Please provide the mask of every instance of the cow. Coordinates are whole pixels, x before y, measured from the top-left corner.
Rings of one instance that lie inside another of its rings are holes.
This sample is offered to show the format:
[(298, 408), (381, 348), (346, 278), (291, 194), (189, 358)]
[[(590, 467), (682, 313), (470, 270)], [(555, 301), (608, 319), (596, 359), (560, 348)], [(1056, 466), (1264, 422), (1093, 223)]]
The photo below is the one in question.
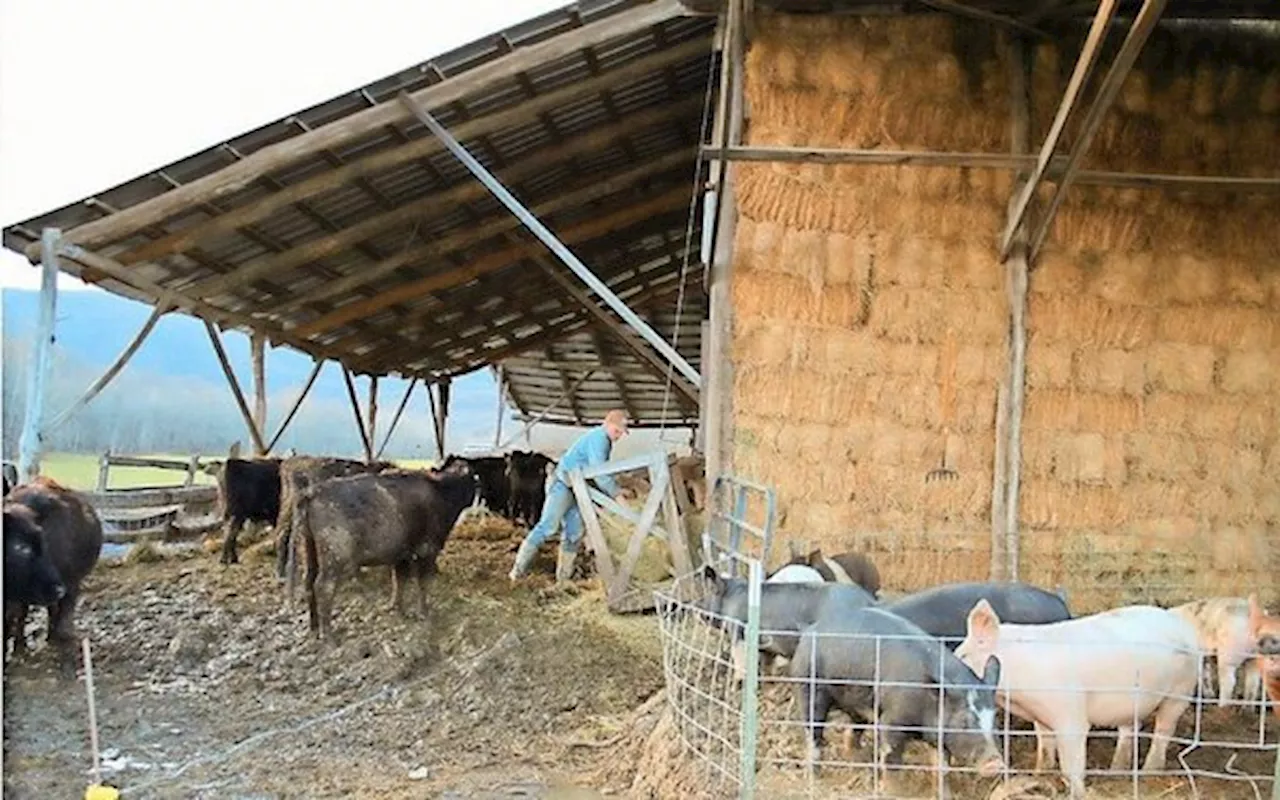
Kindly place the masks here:
[(486, 507), (497, 514), (505, 516), (510, 512), (510, 486), (507, 476), (507, 459), (501, 456), (475, 457), (470, 458), (457, 455), (449, 455), (441, 466), (441, 471), (448, 471), (460, 463), (466, 463), (471, 471), (477, 476), (479, 484), (479, 497)]
[(252, 459), (227, 458), (217, 475), (219, 500), (222, 510), (222, 519), (227, 528), (221, 552), (220, 562), (224, 565), (238, 563), (237, 538), (247, 520), (274, 526), (279, 515), (281, 493), (280, 470), (281, 461), (277, 459)]
[[(100, 556), (103, 540), (102, 524), (94, 509), (77, 493), (46, 477), (38, 477), (29, 483), (16, 485), (2, 503), (5, 546), (5, 645), (12, 638), (15, 654), (26, 650), (25, 627), (29, 605), (45, 605), (49, 615), (47, 640), (64, 648), (74, 639), (74, 615), (82, 581), (95, 566)], [(51, 564), (54, 574), (47, 569)]]
[(17, 468), (12, 462), (4, 461), (2, 465), (3, 479), (3, 496), (7, 496), (14, 487), (18, 485), (19, 481), (19, 477)]
[(455, 462), (445, 471), (392, 470), (378, 474), (334, 478), (312, 485), (298, 498), (295, 510), (297, 529), (305, 552), (306, 574), (305, 584), (311, 632), (322, 639), (332, 639), (333, 600), (338, 584), (363, 566), (386, 565), (393, 567), (392, 607), (403, 614), (402, 587), (412, 572), (417, 578), (421, 613), (427, 611), (426, 580), (437, 572), (436, 561), (461, 512), (474, 500), (479, 484), (468, 464)]
[(506, 469), (505, 474), (508, 485), (509, 497), (506, 516), (513, 522), (521, 522), (527, 526), (532, 525), (540, 518), (544, 501), (549, 468), (553, 468), (556, 462), (541, 453), (520, 451), (514, 451), (506, 455)]
[(306, 456), (288, 457), (282, 462), (280, 472), (281, 496), (278, 516), (275, 520), (276, 548), (277, 559), (276, 566), (277, 579), (283, 581), (294, 576), (296, 568), (295, 541), (292, 536), (294, 508), (298, 497), (311, 485), (327, 479), (361, 474), (376, 473), (396, 468), (394, 463), (383, 461), (367, 462), (330, 457)]

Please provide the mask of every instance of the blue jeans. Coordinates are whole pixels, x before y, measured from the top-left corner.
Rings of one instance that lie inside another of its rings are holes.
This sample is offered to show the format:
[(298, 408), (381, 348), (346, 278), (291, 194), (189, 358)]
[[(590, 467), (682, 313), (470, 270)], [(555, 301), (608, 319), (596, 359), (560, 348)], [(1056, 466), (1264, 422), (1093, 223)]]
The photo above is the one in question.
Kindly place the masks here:
[(576, 505), (576, 499), (571, 489), (559, 480), (554, 480), (547, 493), (541, 515), (538, 522), (528, 534), (525, 541), (529, 543), (536, 549), (563, 523), (563, 531), (560, 544), (561, 550), (571, 554), (576, 551), (582, 536), (582, 522), (580, 513)]

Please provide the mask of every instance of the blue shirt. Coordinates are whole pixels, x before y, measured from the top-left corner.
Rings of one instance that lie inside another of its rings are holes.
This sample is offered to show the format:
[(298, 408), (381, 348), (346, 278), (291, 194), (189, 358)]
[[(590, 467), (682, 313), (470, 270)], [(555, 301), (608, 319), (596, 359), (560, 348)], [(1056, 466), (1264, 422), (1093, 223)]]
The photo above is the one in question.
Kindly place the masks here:
[[(612, 442), (604, 426), (600, 425), (587, 432), (576, 440), (560, 460), (555, 471), (556, 478), (566, 485), (570, 485), (569, 472), (576, 468), (598, 465), (607, 462), (611, 454)], [(595, 483), (609, 495), (614, 497), (620, 489), (611, 476), (602, 475), (591, 479)]]

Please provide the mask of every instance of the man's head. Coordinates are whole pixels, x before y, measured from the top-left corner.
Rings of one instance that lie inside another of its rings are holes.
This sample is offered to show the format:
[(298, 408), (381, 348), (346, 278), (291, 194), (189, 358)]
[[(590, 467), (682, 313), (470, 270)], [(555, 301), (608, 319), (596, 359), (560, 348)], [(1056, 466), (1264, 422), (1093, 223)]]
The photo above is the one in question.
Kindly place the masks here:
[(603, 423), (603, 425), (606, 430), (611, 441), (615, 442), (627, 434), (628, 422), (626, 414), (623, 410), (617, 409), (613, 409), (606, 414)]

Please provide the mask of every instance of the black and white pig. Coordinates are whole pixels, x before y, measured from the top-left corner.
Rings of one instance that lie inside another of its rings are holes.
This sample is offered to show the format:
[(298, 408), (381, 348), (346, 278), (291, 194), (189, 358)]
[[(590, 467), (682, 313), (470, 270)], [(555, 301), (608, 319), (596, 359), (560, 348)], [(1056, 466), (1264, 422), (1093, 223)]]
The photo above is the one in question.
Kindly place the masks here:
[[(855, 718), (874, 722), (881, 746), (879, 768), (883, 777), (888, 764), (901, 764), (905, 746), (912, 738), (925, 741), (939, 750), (939, 763), (945, 768), (948, 756), (960, 765), (976, 767), (980, 776), (989, 777), (1001, 772), (1004, 765), (996, 741), (996, 693), (1001, 665), (994, 656), (985, 665), (985, 679), (980, 679), (954, 653), (920, 627), (880, 608), (868, 607), (845, 613), (825, 613), (803, 631), (788, 673), (797, 683), (797, 697), (808, 739), (807, 769), (815, 775), (823, 741), (823, 724), (833, 706)], [(942, 704), (937, 693), (942, 684)]]
[[(802, 630), (813, 623), (823, 613), (845, 613), (874, 604), (873, 596), (857, 584), (766, 582), (761, 585), (760, 653), (774, 656), (777, 667), (794, 654)], [(710, 622), (717, 627), (722, 627), (730, 619), (741, 624), (734, 625), (732, 653), (735, 677), (740, 681), (744, 678), (745, 664), (743, 647), (748, 613), (749, 580), (742, 578), (724, 578), (712, 566), (706, 565), (702, 576), (713, 583), (712, 592), (691, 605), (714, 616)]]
[(1061, 596), (1026, 583), (1012, 582), (970, 582), (938, 585), (891, 601), (883, 602), (878, 606), (915, 624), (931, 635), (942, 640), (953, 652), (967, 634), (968, 615), (981, 599), (987, 600), (1003, 620), (1024, 624), (1046, 624), (1071, 619), (1069, 608)]

